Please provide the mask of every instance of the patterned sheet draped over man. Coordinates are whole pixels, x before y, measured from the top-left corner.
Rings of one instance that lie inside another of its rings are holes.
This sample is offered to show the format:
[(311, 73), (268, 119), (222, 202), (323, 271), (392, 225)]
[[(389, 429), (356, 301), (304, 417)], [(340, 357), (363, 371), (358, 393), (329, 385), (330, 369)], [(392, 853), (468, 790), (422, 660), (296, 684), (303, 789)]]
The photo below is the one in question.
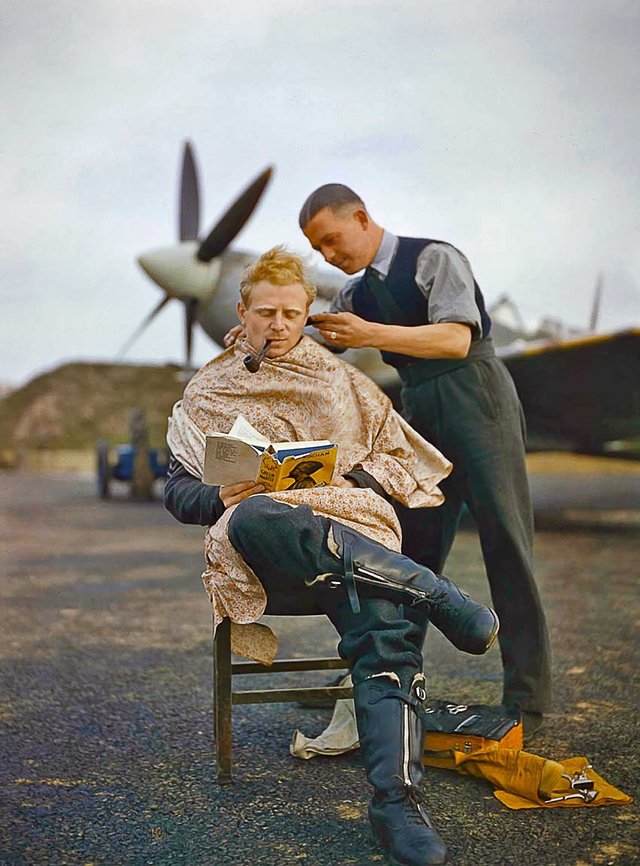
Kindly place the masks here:
[[(242, 361), (249, 349), (242, 340), (207, 364), (191, 380), (180, 403), (175, 406), (169, 424), (168, 443), (173, 455), (195, 476), (202, 478), (206, 433), (228, 432), (239, 413), (245, 416), (257, 430), (272, 441), (329, 438), (338, 445), (336, 475), (345, 476), (357, 466), (375, 478), (387, 494), (410, 507), (438, 506), (444, 500), (436, 484), (451, 470), (451, 464), (405, 422), (374, 383), (354, 367), (347, 365), (309, 337), (304, 337), (284, 358), (265, 359), (258, 374), (248, 374)], [(273, 644), (261, 630), (253, 630), (254, 638), (238, 636), (238, 625), (255, 621), (265, 612), (266, 596), (259, 580), (230, 544), (225, 528), (233, 511), (232, 507), (207, 531), (205, 542), (206, 568), (202, 579), (211, 598), (216, 626), (226, 615), (232, 620), (236, 647), (249, 648), (252, 657), (267, 663), (273, 659)], [(334, 518), (397, 551), (401, 546), (400, 527), (392, 505), (369, 488), (346, 488), (329, 486), (307, 490), (285, 491), (268, 495), (291, 505), (309, 505), (315, 513)]]

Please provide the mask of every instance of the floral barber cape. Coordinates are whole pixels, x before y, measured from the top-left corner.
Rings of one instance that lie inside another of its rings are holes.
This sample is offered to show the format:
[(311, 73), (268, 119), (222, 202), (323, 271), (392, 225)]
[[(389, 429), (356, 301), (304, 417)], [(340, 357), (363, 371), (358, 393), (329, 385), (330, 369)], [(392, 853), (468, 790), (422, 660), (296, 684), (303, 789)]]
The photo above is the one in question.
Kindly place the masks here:
[[(242, 362), (249, 348), (242, 340), (197, 371), (170, 416), (167, 441), (175, 457), (195, 476), (202, 479), (206, 434), (229, 431), (240, 413), (270, 441), (329, 439), (339, 445), (335, 475), (345, 475), (357, 465), (373, 476), (390, 496), (411, 508), (437, 506), (444, 500), (437, 484), (451, 472), (452, 464), (399, 416), (384, 393), (365, 375), (333, 354), (306, 335), (284, 357), (264, 360), (257, 374), (249, 373)], [(205, 570), (201, 576), (212, 603), (215, 628), (226, 616), (232, 621), (232, 651), (264, 663), (271, 663), (277, 649), (277, 639), (270, 628), (257, 622), (266, 608), (266, 594), (258, 578), (231, 545), (225, 532), (233, 507), (205, 532)], [(263, 494), (293, 506), (308, 505), (318, 515), (331, 517), (392, 549), (400, 550), (401, 531), (393, 506), (369, 488), (328, 487)]]

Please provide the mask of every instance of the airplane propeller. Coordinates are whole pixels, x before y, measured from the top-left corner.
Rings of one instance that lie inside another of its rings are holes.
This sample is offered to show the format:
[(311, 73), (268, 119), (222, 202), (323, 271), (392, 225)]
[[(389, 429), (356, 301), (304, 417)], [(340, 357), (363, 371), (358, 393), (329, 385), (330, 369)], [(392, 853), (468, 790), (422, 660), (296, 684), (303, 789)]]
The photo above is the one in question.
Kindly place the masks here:
[(222, 253), (241, 230), (253, 212), (261, 197), (272, 175), (272, 168), (270, 166), (251, 184), (243, 192), (214, 227), (206, 238), (201, 244), (196, 257), (201, 261), (208, 262)]
[(197, 299), (189, 299), (184, 301), (185, 309), (185, 336), (186, 358), (186, 368), (190, 367), (193, 337), (193, 327), (195, 323), (196, 314), (198, 303)]
[(254, 179), (229, 207), (203, 240), (199, 242), (200, 201), (198, 172), (192, 146), (188, 141), (184, 144), (180, 181), (178, 227), (180, 246), (170, 250), (160, 250), (139, 257), (138, 262), (143, 269), (164, 291), (164, 296), (138, 327), (118, 353), (121, 358), (169, 301), (175, 298), (182, 301), (185, 309), (185, 367), (190, 369), (193, 338), (193, 330), (197, 317), (199, 303), (208, 299), (215, 290), (221, 267), (215, 260), (223, 254), (248, 221), (260, 200), (273, 174), (271, 165)]
[(589, 330), (594, 333), (597, 329), (604, 282), (602, 273), (599, 273), (595, 285), (589, 324)]
[(194, 154), (190, 142), (185, 142), (183, 156), (180, 185), (179, 220), (179, 237), (181, 241), (192, 240), (197, 240), (199, 229), (200, 206), (199, 195), (199, 184)]
[(145, 318), (131, 336), (127, 340), (118, 353), (118, 357), (122, 357), (139, 337), (155, 317), (167, 304), (172, 298), (166, 293), (165, 295), (149, 314)]

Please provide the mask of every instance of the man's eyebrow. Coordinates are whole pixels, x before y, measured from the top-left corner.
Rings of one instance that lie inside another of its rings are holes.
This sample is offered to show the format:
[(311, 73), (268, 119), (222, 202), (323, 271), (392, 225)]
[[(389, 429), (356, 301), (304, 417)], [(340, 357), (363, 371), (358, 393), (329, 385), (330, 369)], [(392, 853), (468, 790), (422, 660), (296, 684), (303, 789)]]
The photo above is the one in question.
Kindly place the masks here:
[[(278, 307), (274, 305), (258, 305), (253, 309), (260, 311), (275, 311)], [(291, 306), (283, 308), (286, 311), (291, 311), (302, 312), (303, 308), (299, 306)]]

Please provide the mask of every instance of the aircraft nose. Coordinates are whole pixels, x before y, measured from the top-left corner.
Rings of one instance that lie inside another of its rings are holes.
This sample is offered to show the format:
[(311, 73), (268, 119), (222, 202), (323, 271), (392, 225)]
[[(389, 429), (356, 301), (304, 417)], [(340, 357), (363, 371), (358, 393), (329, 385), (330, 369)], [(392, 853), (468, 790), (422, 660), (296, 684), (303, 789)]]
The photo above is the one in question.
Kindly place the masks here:
[(171, 297), (186, 299), (206, 300), (215, 293), (221, 269), (220, 259), (214, 259), (210, 262), (201, 262), (196, 257), (198, 245), (196, 241), (189, 241), (174, 247), (157, 249), (143, 253), (137, 259), (138, 264), (151, 279)]

